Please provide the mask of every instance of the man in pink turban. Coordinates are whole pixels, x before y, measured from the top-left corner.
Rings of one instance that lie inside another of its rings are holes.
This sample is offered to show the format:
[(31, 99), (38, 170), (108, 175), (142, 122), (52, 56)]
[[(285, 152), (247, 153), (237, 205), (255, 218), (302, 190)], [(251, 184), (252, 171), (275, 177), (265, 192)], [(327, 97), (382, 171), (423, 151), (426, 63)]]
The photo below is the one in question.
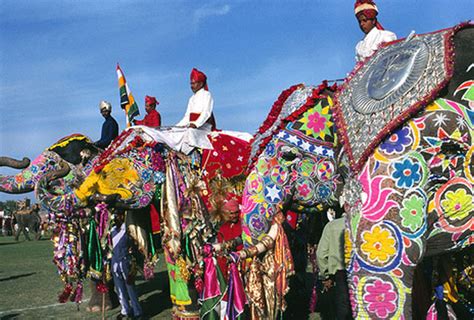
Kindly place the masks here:
[(354, 6), (355, 10), (355, 14), (361, 29), (364, 32), (365, 36), (356, 46), (356, 61), (362, 61), (369, 57), (378, 49), (381, 44), (393, 41), (397, 39), (396, 35), (392, 32), (384, 29), (377, 19), (378, 11), (377, 7), (372, 0), (357, 0)]
[(208, 130), (215, 130), (216, 126), (213, 114), (213, 99), (211, 94), (208, 90), (207, 82), (207, 78), (205, 74), (197, 69), (193, 68), (190, 75), (190, 83), (193, 94), (189, 100), (185, 115), (181, 121), (176, 124), (176, 126), (181, 126), (193, 128), (198, 128)]
[(150, 127), (157, 127), (161, 126), (161, 118), (160, 113), (156, 111), (156, 107), (159, 103), (156, 99), (155, 97), (149, 96), (147, 95), (145, 98), (145, 109), (147, 113), (143, 120), (134, 120), (134, 124), (137, 125), (142, 125)]

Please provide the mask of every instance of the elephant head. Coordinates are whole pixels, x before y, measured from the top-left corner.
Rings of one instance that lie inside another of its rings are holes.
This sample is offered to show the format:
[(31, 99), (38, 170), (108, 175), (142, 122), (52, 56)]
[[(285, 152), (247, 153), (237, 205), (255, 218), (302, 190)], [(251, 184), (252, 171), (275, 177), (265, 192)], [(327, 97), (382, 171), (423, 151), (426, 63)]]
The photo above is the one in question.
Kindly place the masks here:
[(88, 137), (75, 134), (62, 139), (44, 151), (36, 158), (31, 162), (26, 158), (20, 161), (5, 157), (0, 157), (0, 166), (6, 166), (23, 170), (15, 175), (5, 176), (0, 174), (0, 192), (17, 194), (30, 192), (34, 190), (41, 178), (50, 172), (57, 171), (66, 164), (73, 168), (79, 170), (71, 170), (71, 173), (55, 183), (62, 189), (81, 180), (80, 176), (83, 170), (87, 170), (87, 165), (94, 160), (98, 152)]
[(41, 180), (37, 189), (37, 197), (49, 210), (57, 212), (68, 211), (89, 206), (90, 200), (99, 201), (112, 201), (113, 205), (129, 209), (139, 209), (147, 206), (153, 198), (155, 191), (155, 181), (159, 180), (163, 170), (163, 162), (161, 156), (154, 148), (155, 143), (148, 143), (143, 140), (139, 131), (130, 130), (123, 132), (99, 158), (81, 183), (74, 188), (65, 192), (59, 192), (51, 188), (51, 182), (47, 179)]
[(336, 193), (340, 190), (341, 178), (337, 171), (338, 163), (338, 146), (331, 109), (332, 102), (331, 92), (325, 83), (318, 87), (295, 86), (283, 92), (275, 103), (269, 116), (260, 129), (252, 145), (251, 161), (253, 165), (247, 178), (242, 199), (243, 240), (247, 247), (257, 245), (266, 234), (274, 240), (275, 233), (270, 231), (274, 217), (278, 211), (289, 209), (298, 212), (314, 213), (334, 204), (337, 200)]
[[(286, 277), (294, 271), (292, 257), (285, 234), (281, 226), (287, 210), (299, 213), (316, 214), (338, 203), (338, 195), (342, 188), (342, 177), (339, 172), (339, 147), (331, 108), (333, 90), (325, 82), (318, 87), (294, 86), (282, 92), (253, 141), (250, 162), (250, 172), (246, 180), (242, 198), (241, 218), (243, 231), (242, 236), (245, 248), (238, 252), (241, 258), (255, 257), (252, 261), (249, 278), (261, 280), (263, 273), (272, 275), (277, 289), (272, 292), (265, 290), (248, 290), (249, 299), (257, 302), (252, 305), (252, 312), (267, 314), (269, 318), (273, 318), (278, 310), (283, 311), (286, 307), (283, 297), (286, 293), (289, 286)], [(256, 256), (261, 257), (263, 252), (267, 252), (260, 261)], [(269, 288), (268, 284), (262, 284), (263, 288)]]

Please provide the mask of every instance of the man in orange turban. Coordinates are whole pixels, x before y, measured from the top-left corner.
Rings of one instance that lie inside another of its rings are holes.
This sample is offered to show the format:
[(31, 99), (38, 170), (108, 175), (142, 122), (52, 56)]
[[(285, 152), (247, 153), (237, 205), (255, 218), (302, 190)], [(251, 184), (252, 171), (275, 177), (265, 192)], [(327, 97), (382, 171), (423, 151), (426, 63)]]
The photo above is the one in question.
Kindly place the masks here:
[(378, 49), (381, 44), (393, 41), (397, 39), (397, 37), (393, 32), (385, 30), (384, 29), (377, 19), (378, 12), (378, 8), (372, 0), (357, 0), (354, 6), (355, 10), (355, 14), (361, 29), (365, 35), (364, 39), (359, 42), (356, 47), (356, 61), (362, 61), (369, 57)]
[(161, 118), (160, 114), (156, 110), (156, 106), (160, 103), (155, 99), (157, 98), (153, 97), (147, 95), (145, 98), (145, 109), (147, 113), (143, 120), (134, 120), (134, 124), (137, 125), (142, 125), (150, 127), (157, 127), (161, 126)]
[(198, 128), (208, 130), (215, 130), (215, 120), (213, 114), (213, 99), (211, 94), (208, 90), (207, 82), (207, 78), (205, 74), (197, 69), (193, 68), (190, 77), (190, 83), (193, 94), (189, 100), (185, 115), (181, 121), (176, 124), (176, 126), (181, 126), (193, 128)]

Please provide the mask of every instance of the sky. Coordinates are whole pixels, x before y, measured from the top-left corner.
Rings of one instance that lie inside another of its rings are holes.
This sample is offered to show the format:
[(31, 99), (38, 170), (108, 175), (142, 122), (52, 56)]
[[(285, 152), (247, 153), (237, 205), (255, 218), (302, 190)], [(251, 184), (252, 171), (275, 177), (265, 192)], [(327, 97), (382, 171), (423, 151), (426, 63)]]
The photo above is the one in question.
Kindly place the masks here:
[[(157, 110), (161, 113), (162, 125), (173, 125), (183, 117), (190, 96), (189, 73), (194, 66), (206, 73), (210, 90), (214, 98), (214, 113), (219, 128), (254, 133), (266, 117), (271, 106), (282, 90), (298, 83), (317, 85), (323, 80), (344, 78), (354, 67), (354, 47), (363, 36), (353, 13), (353, 0), (300, 1), (296, 0), (160, 1), (120, 0), (109, 1), (35, 0), (0, 0), (0, 156), (34, 158), (60, 138), (75, 133), (85, 134), (95, 141), (99, 139), (103, 120), (97, 107), (101, 100), (111, 101), (113, 108), (112, 113), (122, 130), (125, 126), (125, 116), (120, 108), (116, 64), (120, 64), (143, 117), (145, 95), (155, 96), (160, 102)], [(410, 32), (425, 33), (448, 27), (473, 18), (474, 4), (473, 0), (378, 0), (379, 20), (385, 28), (396, 33), (399, 38), (406, 37)], [(0, 201), (25, 197), (0, 194)], [(0, 174), (12, 174), (12, 169), (0, 168)]]

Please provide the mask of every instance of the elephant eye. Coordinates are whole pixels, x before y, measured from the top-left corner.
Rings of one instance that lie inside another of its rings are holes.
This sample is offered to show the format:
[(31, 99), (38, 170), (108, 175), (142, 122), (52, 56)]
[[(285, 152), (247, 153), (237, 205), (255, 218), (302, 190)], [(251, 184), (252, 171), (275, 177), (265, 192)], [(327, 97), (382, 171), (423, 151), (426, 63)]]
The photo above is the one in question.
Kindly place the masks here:
[(285, 150), (281, 155), (284, 160), (287, 161), (292, 161), (296, 159), (298, 155), (291, 150)]

